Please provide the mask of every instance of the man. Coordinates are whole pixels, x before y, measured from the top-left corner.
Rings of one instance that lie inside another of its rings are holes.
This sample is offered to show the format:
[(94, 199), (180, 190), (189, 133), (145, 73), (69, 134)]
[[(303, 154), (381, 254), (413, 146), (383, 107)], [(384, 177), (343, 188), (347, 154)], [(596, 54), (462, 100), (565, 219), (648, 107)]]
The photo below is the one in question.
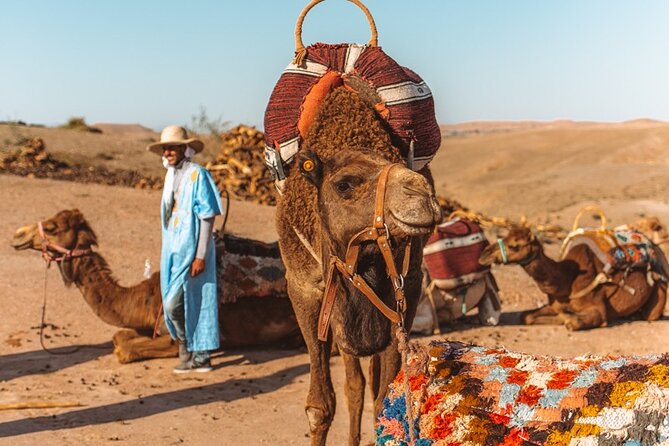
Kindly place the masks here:
[(162, 241), (160, 276), (165, 320), (172, 338), (178, 340), (180, 364), (172, 371), (176, 373), (207, 372), (212, 370), (209, 351), (219, 348), (218, 313), (215, 250), (212, 234), (214, 217), (222, 213), (223, 208), (218, 190), (209, 172), (201, 166), (191, 161), (192, 156), (202, 150), (204, 145), (200, 140), (188, 137), (186, 130), (178, 126), (167, 126), (161, 133), (160, 142), (149, 145), (146, 150), (162, 155), (166, 173), (161, 205)]

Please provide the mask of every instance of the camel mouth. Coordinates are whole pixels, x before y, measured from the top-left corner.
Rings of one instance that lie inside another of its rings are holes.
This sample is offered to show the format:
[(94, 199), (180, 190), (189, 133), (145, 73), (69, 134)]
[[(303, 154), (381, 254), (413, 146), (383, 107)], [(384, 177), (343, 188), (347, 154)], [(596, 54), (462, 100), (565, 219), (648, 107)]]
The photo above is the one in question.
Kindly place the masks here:
[(32, 241), (31, 239), (17, 240), (15, 239), (11, 241), (10, 246), (14, 248), (16, 250), (24, 250), (28, 249), (32, 247)]
[(408, 221), (398, 216), (392, 211), (389, 212), (393, 218), (392, 223), (401, 231), (405, 234), (411, 236), (429, 234), (432, 232), (436, 224), (436, 223), (433, 219), (428, 222), (422, 222)]

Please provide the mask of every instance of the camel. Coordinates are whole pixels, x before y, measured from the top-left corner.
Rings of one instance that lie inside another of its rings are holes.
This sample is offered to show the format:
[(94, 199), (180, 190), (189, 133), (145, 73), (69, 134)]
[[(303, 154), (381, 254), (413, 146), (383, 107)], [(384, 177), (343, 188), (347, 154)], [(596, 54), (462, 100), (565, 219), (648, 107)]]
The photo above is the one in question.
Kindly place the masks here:
[[(79, 210), (62, 210), (51, 218), (42, 222), (44, 239), (40, 233), (39, 223), (21, 227), (16, 231), (11, 244), (17, 250), (31, 249), (39, 251), (46, 247), (45, 257), (56, 259), (65, 286), (77, 285), (86, 302), (100, 319), (106, 323), (123, 329), (113, 335), (114, 353), (121, 364), (151, 358), (175, 357), (179, 349), (169, 336), (161, 310), (162, 303), (159, 272), (155, 272), (147, 279), (133, 286), (125, 287), (118, 284), (103, 256), (90, 248), (97, 245), (97, 236)], [(301, 341), (296, 319), (290, 303), (286, 296), (285, 281), (281, 280), (282, 268), (276, 268), (273, 289), (264, 288), (261, 293), (249, 286), (242, 288), (238, 277), (231, 277), (228, 281), (219, 269), (219, 321), (222, 348), (286, 343), (294, 346)], [(217, 240), (216, 247), (219, 261), (235, 254), (245, 254), (253, 258), (272, 257), (279, 266), (278, 246), (226, 235)], [(236, 294), (236, 299), (224, 299), (222, 293)], [(63, 250), (69, 250), (74, 254), (70, 257), (63, 256)]]
[[(318, 339), (321, 303), (328, 298), (326, 287), (333, 257), (346, 258), (348, 242), (365, 228), (377, 234), (389, 233), (393, 259), (398, 266), (406, 258), (405, 249), (410, 241), (408, 272), (403, 279), (406, 307), (404, 326), (409, 331), (421, 291), (422, 274), (421, 269), (423, 244), (441, 218), (441, 211), (435, 196), (429, 170), (425, 168), (417, 173), (404, 165), (380, 119), (363, 99), (349, 89), (337, 88), (326, 96), (283, 185), (283, 192), (277, 203), (277, 225), (281, 254), (285, 265), (288, 290), (310, 357), (310, 383), (306, 405), (312, 445), (324, 445), (335, 411), (335, 398), (329, 367), (331, 345), (338, 347), (346, 369), (346, 391), (349, 413), (349, 445), (359, 445), (365, 381), (359, 358), (371, 355), (370, 384), (376, 415), (380, 412), (388, 385), (401, 367), (394, 324), (359, 290), (357, 277), (362, 277), (388, 309), (395, 310), (396, 304), (385, 262), (376, 242), (361, 243), (357, 266), (348, 269), (358, 273), (349, 281), (334, 273), (334, 305), (331, 309), (331, 324), (324, 341)], [(381, 175), (388, 175), (381, 212), (375, 217), (378, 184)], [(369, 226), (376, 219), (387, 224), (377, 232)]]
[(482, 265), (501, 264), (519, 264), (536, 282), (540, 290), (548, 296), (548, 304), (537, 309), (524, 312), (521, 320), (526, 324), (564, 324), (568, 330), (580, 330), (605, 326), (611, 321), (632, 315), (638, 312), (644, 320), (653, 321), (660, 318), (666, 301), (666, 282), (657, 280), (651, 285), (647, 278), (647, 271), (643, 269), (610, 272), (610, 281), (600, 284), (596, 280), (603, 271), (603, 262), (584, 244), (577, 245), (570, 249), (562, 261), (555, 261), (545, 255), (542, 244), (529, 228), (522, 226), (511, 228), (507, 235), (497, 243), (489, 245), (481, 255), (479, 260)]

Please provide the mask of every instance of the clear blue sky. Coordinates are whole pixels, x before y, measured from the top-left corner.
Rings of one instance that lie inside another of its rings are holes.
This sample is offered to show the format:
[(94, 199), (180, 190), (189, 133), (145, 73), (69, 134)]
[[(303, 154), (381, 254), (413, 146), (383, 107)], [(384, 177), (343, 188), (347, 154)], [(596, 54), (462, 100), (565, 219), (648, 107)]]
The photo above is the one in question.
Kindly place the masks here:
[[(193, 1), (141, 0), (0, 0), (0, 120), (17, 119), (50, 125), (64, 122), (71, 116), (84, 116), (88, 122), (138, 122), (156, 129), (171, 123), (188, 123), (201, 105), (206, 107), (210, 116), (261, 126), (267, 99), (283, 68), (290, 62), (294, 51), (293, 34), (294, 21), (307, 0), (197, 0)], [(646, 117), (669, 121), (669, 1), (663, 0), (413, 0), (366, 0), (379, 26), (379, 43), (390, 56), (422, 75), (434, 92), (439, 122), (450, 123), (474, 120), (545, 120), (562, 119), (616, 121)], [(364, 16), (349, 1), (329, 0), (313, 8), (305, 23), (305, 42), (367, 42), (369, 34)]]

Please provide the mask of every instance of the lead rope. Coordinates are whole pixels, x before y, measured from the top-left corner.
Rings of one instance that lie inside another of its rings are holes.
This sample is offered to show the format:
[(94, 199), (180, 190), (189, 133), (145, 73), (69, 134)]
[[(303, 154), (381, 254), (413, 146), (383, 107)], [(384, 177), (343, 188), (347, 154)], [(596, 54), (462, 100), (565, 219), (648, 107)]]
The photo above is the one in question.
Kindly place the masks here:
[(54, 355), (61, 355), (70, 354), (75, 352), (79, 350), (83, 346), (74, 346), (71, 350), (67, 351), (58, 351), (51, 350), (45, 346), (43, 338), (44, 334), (45, 322), (45, 317), (47, 301), (47, 285), (48, 273), (50, 262), (46, 264), (44, 279), (44, 287), (43, 302), (41, 316), (41, 320), (39, 330), (39, 338), (40, 344), (43, 350), (48, 353)]

